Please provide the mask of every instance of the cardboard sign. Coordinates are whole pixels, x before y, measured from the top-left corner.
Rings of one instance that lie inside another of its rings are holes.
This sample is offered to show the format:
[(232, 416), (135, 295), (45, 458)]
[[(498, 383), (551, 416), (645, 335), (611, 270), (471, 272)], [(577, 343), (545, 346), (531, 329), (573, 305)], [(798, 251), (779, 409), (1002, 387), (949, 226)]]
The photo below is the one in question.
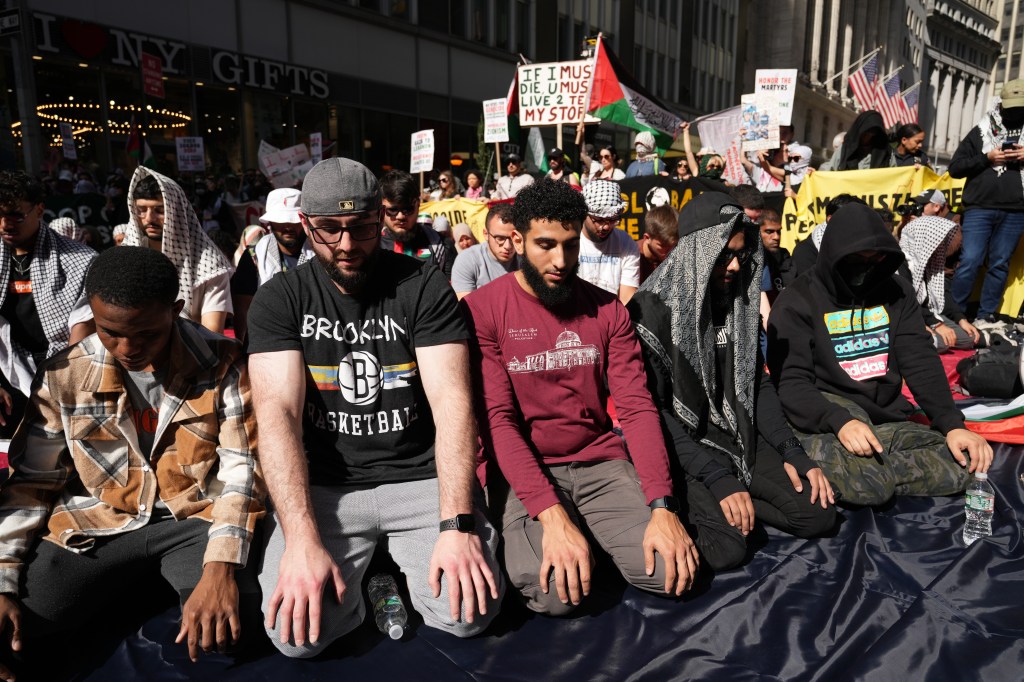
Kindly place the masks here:
[(500, 98), (483, 101), (484, 123), (484, 143), (497, 143), (509, 141), (507, 110), (507, 98)]
[(69, 123), (63, 122), (58, 124), (62, 138), (63, 150), (63, 157), (68, 160), (77, 160), (77, 153), (74, 139), (72, 125)]
[(177, 162), (179, 172), (205, 172), (205, 158), (203, 137), (177, 137), (176, 142)]
[(411, 137), (411, 167), (410, 172), (414, 174), (433, 170), (435, 149), (434, 142), (433, 129), (414, 132)]
[(588, 60), (523, 65), (519, 66), (517, 83), (519, 104), (519, 121), (521, 126), (575, 124), (586, 118), (588, 95), (593, 73), (593, 62)]
[(775, 149), (780, 146), (779, 125), (774, 116), (776, 112), (774, 102), (770, 99), (753, 94), (741, 95), (741, 117), (739, 130), (743, 152)]
[(797, 76), (797, 69), (757, 69), (755, 77), (755, 89), (754, 94), (774, 102), (776, 124), (781, 125), (791, 125), (793, 106), (796, 88)]
[(165, 98), (165, 91), (163, 77), (163, 70), (162, 61), (159, 56), (142, 52), (140, 55), (140, 64), (142, 72), (143, 82), (143, 88), (145, 95), (161, 99)]

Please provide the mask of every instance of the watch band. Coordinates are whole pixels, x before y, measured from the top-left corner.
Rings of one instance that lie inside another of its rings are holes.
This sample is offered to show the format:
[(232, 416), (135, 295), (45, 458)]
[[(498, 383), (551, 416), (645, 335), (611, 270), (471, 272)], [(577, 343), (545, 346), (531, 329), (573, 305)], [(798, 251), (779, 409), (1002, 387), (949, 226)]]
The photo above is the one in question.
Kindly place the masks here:
[(453, 530), (464, 533), (472, 533), (476, 530), (475, 517), (471, 514), (459, 514), (452, 518), (443, 520), (439, 524), (439, 532), (444, 532)]
[(649, 506), (652, 510), (662, 508), (666, 509), (671, 512), (676, 513), (680, 510), (680, 505), (677, 499), (672, 496), (665, 496), (663, 497), (654, 499), (650, 502)]

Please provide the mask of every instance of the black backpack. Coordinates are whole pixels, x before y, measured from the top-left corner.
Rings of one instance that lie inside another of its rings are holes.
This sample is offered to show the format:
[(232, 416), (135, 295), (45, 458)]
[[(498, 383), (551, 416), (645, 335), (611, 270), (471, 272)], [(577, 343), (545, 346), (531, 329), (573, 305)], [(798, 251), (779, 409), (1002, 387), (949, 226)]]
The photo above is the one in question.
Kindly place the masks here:
[[(956, 369), (959, 374), (959, 383), (964, 393), (974, 397), (1012, 399), (1024, 393), (1024, 382), (1022, 382), (1022, 355), (1020, 347), (1006, 343), (993, 345), (993, 350), (978, 350), (973, 356), (963, 359), (957, 364)], [(1002, 346), (996, 351), (996, 345)]]

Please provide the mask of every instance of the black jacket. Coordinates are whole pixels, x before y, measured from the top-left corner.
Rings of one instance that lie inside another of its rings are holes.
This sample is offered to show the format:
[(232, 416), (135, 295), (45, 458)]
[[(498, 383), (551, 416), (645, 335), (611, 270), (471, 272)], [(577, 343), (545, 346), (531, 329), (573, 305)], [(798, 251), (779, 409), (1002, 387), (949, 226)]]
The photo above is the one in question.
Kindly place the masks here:
[(1007, 166), (1002, 175), (998, 174), (982, 151), (982, 142), (980, 130), (976, 125), (960, 143), (952, 158), (948, 170), (950, 175), (955, 178), (967, 178), (961, 199), (965, 209), (977, 208), (996, 209), (1010, 211), (1024, 211), (1024, 190), (1019, 166)]
[[(963, 417), (954, 405), (948, 382), (930, 336), (924, 328), (922, 315), (912, 288), (894, 272), (905, 259), (897, 243), (871, 208), (857, 204), (844, 206), (831, 218), (838, 228), (826, 231), (815, 267), (782, 292), (773, 307), (769, 320), (768, 363), (785, 412), (796, 429), (811, 433), (836, 433), (854, 417), (844, 408), (824, 398), (823, 392), (846, 397), (864, 409), (873, 423), (904, 421), (913, 410), (901, 392), (904, 379), (936, 429), (944, 434), (955, 428), (963, 428)], [(862, 296), (854, 295), (835, 267), (845, 256), (862, 251), (877, 251), (887, 256), (871, 278), (877, 283)]]

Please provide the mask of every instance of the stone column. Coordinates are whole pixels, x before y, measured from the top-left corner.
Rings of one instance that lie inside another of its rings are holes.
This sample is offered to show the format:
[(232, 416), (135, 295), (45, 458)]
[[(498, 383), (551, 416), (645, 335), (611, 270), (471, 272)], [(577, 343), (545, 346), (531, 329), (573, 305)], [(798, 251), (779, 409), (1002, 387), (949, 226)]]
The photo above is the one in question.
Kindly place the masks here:
[(841, 0), (834, 0), (831, 4), (830, 17), (830, 24), (828, 36), (828, 52), (826, 70), (826, 81), (829, 81), (828, 90), (830, 91), (835, 90), (837, 86), (832, 80), (836, 70), (837, 54), (838, 43), (840, 38), (840, 17), (842, 9), (842, 4)]
[(823, 27), (824, 0), (815, 0), (813, 19), (813, 28), (811, 32), (810, 75), (812, 83), (819, 82), (822, 80), (820, 72), (821, 46)]
[(952, 154), (958, 144), (960, 139), (959, 135), (961, 119), (963, 115), (963, 109), (965, 98), (966, 81), (961, 73), (952, 76), (953, 90), (953, 95), (950, 109), (945, 148)]
[(940, 74), (940, 87), (936, 106), (935, 141), (934, 152), (945, 154), (947, 146), (950, 107), (952, 99), (952, 75), (947, 65), (939, 64)]

